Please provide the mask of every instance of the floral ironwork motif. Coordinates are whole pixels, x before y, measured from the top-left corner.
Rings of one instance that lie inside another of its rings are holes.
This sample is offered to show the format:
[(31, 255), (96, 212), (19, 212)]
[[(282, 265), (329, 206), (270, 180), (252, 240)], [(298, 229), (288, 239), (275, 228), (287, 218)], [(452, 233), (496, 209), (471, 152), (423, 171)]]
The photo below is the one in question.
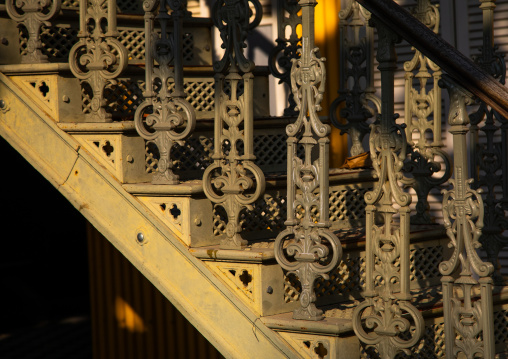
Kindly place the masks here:
[(39, 63), (47, 61), (47, 56), (41, 52), (42, 44), (40, 36), (42, 26), (50, 26), (49, 20), (56, 16), (60, 10), (61, 6), (61, 0), (7, 0), (5, 3), (7, 13), (13, 20), (18, 22), (18, 27), (21, 26), (25, 27), (28, 33), (27, 50), (27, 54), (22, 56), (21, 63)]
[[(215, 76), (215, 101), (214, 144), (213, 163), (206, 170), (203, 177), (204, 192), (209, 199), (226, 210), (227, 216), (226, 235), (221, 240), (221, 248), (239, 248), (246, 245), (247, 241), (241, 237), (242, 228), (240, 221), (241, 211), (253, 209), (252, 205), (264, 191), (265, 185), (264, 174), (254, 162), (253, 145), (253, 94), (254, 78), (252, 71), (256, 65), (246, 58), (243, 52), (247, 35), (261, 21), (262, 9), (258, 0), (219, 0), (214, 4), (213, 15), (214, 24), (219, 29), (222, 42), (222, 47), (225, 51), (222, 59), (214, 64)], [(253, 14), (249, 3), (254, 8)]]
[[(440, 68), (431, 61), (418, 50), (414, 49), (415, 53), (412, 59), (404, 64), (405, 76), (405, 111), (406, 135), (412, 148), (410, 159), (405, 165), (404, 170), (412, 174), (413, 178), (406, 183), (415, 189), (418, 199), (416, 206), (416, 214), (411, 217), (411, 223), (418, 224), (426, 224), (432, 222), (429, 212), (430, 208), (428, 197), (432, 188), (439, 186), (446, 182), (451, 175), (451, 162), (447, 153), (442, 150), (443, 144), (441, 137), (441, 89), (438, 84), (442, 73)], [(413, 11), (414, 16), (438, 34), (440, 18), (438, 5), (432, 5), (430, 0), (419, 0)], [(439, 177), (433, 176), (442, 170), (438, 157), (445, 168)], [(432, 139), (429, 139), (428, 133), (432, 134)], [(430, 84), (428, 80), (434, 80)], [(417, 84), (413, 84), (415, 79)]]
[[(328, 279), (328, 273), (336, 267), (342, 255), (342, 249), (339, 239), (330, 230), (328, 189), (329, 185), (328, 173), (329, 167), (329, 142), (330, 126), (322, 123), (316, 113), (321, 109), (320, 104), (323, 98), (326, 74), (323, 59), (316, 56), (318, 49), (314, 47), (314, 8), (318, 2), (314, 0), (301, 0), (302, 14), (302, 48), (300, 52), (300, 58), (292, 60), (291, 77), (291, 85), (299, 114), (297, 120), (286, 127), (288, 156), (287, 194), (288, 212), (286, 224), (287, 228), (276, 237), (274, 251), (276, 259), (283, 269), (295, 274), (301, 282), (300, 307), (294, 311), (293, 318), (307, 320), (323, 320), (323, 312), (315, 306), (316, 297), (314, 286), (316, 279), (320, 277)], [(312, 218), (312, 211), (316, 207), (319, 214), (317, 221)], [(298, 157), (297, 150), (299, 146), (303, 147), (303, 158)], [(318, 149), (319, 158), (313, 158), (314, 149)], [(299, 209), (303, 209), (303, 216), (298, 216)]]
[[(470, 135), (472, 144), (471, 151), (473, 187), (486, 189), (483, 195), (485, 210), (484, 227), (480, 241), (487, 254), (487, 258), (495, 267), (494, 279), (497, 283), (504, 282), (500, 273), (499, 252), (508, 245), (508, 237), (506, 233), (508, 225), (508, 120), (482, 102), (476, 112), (470, 115), (471, 126)], [(489, 0), (480, 0), (480, 7), (483, 12), (483, 44), (480, 55), (474, 56), (475, 61), (503, 84), (505, 83), (506, 67), (504, 56), (497, 52), (497, 48), (494, 44), (493, 12), (495, 7), (495, 1)], [(485, 142), (480, 142), (480, 135), (483, 131)]]
[[(379, 121), (371, 126), (370, 142), (370, 153), (378, 179), (373, 191), (365, 193), (366, 209), (366, 286), (363, 294), (365, 301), (355, 308), (353, 315), (353, 329), (360, 340), (368, 346), (375, 346), (383, 359), (394, 358), (400, 351), (409, 354), (409, 349), (419, 341), (424, 331), (423, 315), (411, 304), (410, 283), (410, 252), (409, 248), (410, 232), (410, 210), (411, 196), (403, 191), (399, 184), (403, 177), (402, 170), (406, 152), (407, 142), (403, 125), (397, 125), (395, 120), (398, 116), (394, 114), (394, 73), (397, 67), (396, 62), (395, 43), (401, 39), (373, 17), (371, 21), (378, 29), (379, 42), (377, 56), (381, 77), (382, 89), (381, 98), (383, 106)], [(383, 224), (379, 225), (374, 222), (376, 214), (383, 218)], [(399, 224), (393, 216), (398, 213)]]
[(87, 116), (89, 122), (111, 122), (111, 114), (107, 113), (105, 107), (104, 89), (108, 86), (112, 86), (116, 84), (115, 80), (127, 66), (128, 56), (127, 49), (116, 39), (119, 35), (116, 24), (116, 0), (80, 0), (80, 30), (78, 34), (79, 41), (72, 48), (69, 55), (69, 65), (73, 74), (91, 87), (93, 94), (90, 108), (91, 112)]
[[(277, 45), (271, 52), (269, 58), (269, 67), (273, 76), (280, 79), (279, 82), (280, 84), (284, 83), (291, 87), (291, 82), (290, 73), (292, 65), (291, 60), (298, 58), (298, 51), (301, 47), (301, 40), (297, 33), (297, 28), (301, 23), (301, 16), (298, 14), (301, 8), (297, 0), (282, 0), (277, 2), (278, 9), (277, 14), (278, 34), (278, 38), (276, 39)], [(288, 106), (284, 111), (284, 116), (294, 116), (299, 114), (295, 109), (296, 104), (293, 93), (291, 91), (288, 97)], [(289, 28), (289, 37), (287, 34)]]
[(484, 215), (484, 207), (481, 195), (471, 187), (474, 179), (467, 179), (468, 167), (467, 137), (469, 121), (466, 105), (472, 103), (472, 95), (459, 86), (447, 76), (443, 76), (441, 84), (447, 87), (450, 97), (450, 111), (448, 120), (453, 138), (454, 168), (453, 190), (444, 191), (443, 204), (443, 214), (445, 227), (450, 241), (450, 245), (454, 250), (450, 259), (442, 262), (439, 268), (442, 275), (445, 321), (445, 345), (448, 358), (456, 357), (460, 352), (466, 359), (483, 358), (494, 358), (494, 328), (492, 295), (493, 281), (491, 276), (495, 269), (491, 263), (482, 261), (475, 250), (481, 246), (479, 240), (482, 232)]
[[(196, 119), (194, 108), (185, 98), (183, 74), (183, 62), (182, 39), (184, 35), (183, 30), (183, 19), (191, 14), (186, 10), (187, 2), (174, 0), (146, 0), (143, 5), (145, 13), (145, 45), (147, 50), (145, 55), (146, 73), (146, 90), (144, 94), (145, 100), (137, 109), (135, 115), (135, 123), (137, 131), (144, 139), (153, 143), (157, 147), (160, 157), (157, 165), (157, 169), (152, 178), (152, 184), (179, 184), (179, 176), (173, 172), (173, 162), (171, 156), (171, 150), (175, 144), (184, 145), (183, 141), (191, 135), (195, 127)], [(171, 19), (173, 23), (173, 33), (168, 35), (168, 27)], [(155, 31), (155, 18), (160, 26), (160, 34)], [(169, 86), (170, 80), (174, 80), (174, 91), (170, 92)], [(154, 16), (158, 6), (158, 15)], [(170, 16), (168, 10), (173, 10)], [(175, 66), (170, 68), (170, 62)]]
[[(340, 51), (339, 76), (340, 82), (339, 97), (335, 99), (330, 108), (330, 118), (334, 126), (340, 129), (342, 134), (347, 133), (350, 137), (352, 144), (350, 151), (351, 156), (356, 156), (365, 152), (362, 143), (363, 139), (369, 132), (368, 120), (381, 110), (381, 101), (375, 94), (373, 70), (374, 64), (373, 60), (374, 36), (373, 28), (366, 25), (371, 14), (354, 0), (348, 0), (343, 8), (339, 13), (340, 23)], [(337, 117), (337, 111), (342, 104), (346, 104), (339, 112), (341, 117), (347, 121), (341, 124)]]

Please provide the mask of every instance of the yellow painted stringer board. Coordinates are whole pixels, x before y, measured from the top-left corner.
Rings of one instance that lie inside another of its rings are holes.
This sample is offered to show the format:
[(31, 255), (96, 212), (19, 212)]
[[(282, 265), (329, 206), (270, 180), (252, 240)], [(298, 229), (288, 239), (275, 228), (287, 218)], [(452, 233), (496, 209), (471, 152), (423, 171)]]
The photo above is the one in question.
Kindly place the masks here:
[[(244, 304), (201, 262), (192, 256), (176, 236), (157, 218), (143, 207), (137, 199), (125, 191), (109, 172), (103, 167), (69, 135), (60, 130), (51, 118), (4, 75), (0, 73), (0, 97), (10, 109), (0, 112), (0, 134), (69, 200), (144, 276), (148, 278), (203, 335), (227, 358), (299, 358), (298, 354), (277, 334), (266, 327), (252, 311)], [(146, 244), (140, 246), (136, 240), (136, 234), (142, 231), (147, 239)]]

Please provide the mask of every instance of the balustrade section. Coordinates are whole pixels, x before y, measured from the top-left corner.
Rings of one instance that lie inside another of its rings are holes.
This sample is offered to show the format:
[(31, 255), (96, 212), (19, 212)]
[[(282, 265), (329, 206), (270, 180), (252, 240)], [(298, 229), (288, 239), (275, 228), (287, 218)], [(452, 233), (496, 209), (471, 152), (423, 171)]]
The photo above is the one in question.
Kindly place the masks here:
[[(196, 122), (195, 108), (187, 101), (184, 89), (183, 68), (183, 19), (191, 15), (186, 9), (186, 1), (155, 0), (144, 2), (145, 18), (145, 46), (149, 50), (145, 52), (146, 76), (146, 89), (144, 93), (145, 101), (138, 107), (134, 116), (137, 132), (148, 142), (147, 146), (154, 145), (159, 155), (157, 163), (157, 168), (153, 175), (152, 184), (179, 184), (179, 177), (173, 171), (173, 161), (171, 155), (172, 150), (175, 144), (183, 146), (184, 142), (193, 132)], [(155, 30), (155, 20), (160, 25), (160, 35)], [(168, 35), (170, 20), (173, 24), (173, 33)]]
[(339, 13), (340, 23), (340, 48), (339, 79), (340, 83), (339, 96), (332, 104), (330, 108), (330, 118), (334, 126), (340, 129), (342, 134), (348, 134), (351, 140), (350, 156), (357, 156), (366, 152), (363, 146), (363, 139), (369, 132), (369, 120), (382, 110), (380, 100), (375, 94), (374, 81), (374, 29), (366, 25), (371, 14), (354, 0), (342, 0), (342, 9)]
[[(299, 56), (298, 50), (301, 49), (301, 39), (298, 35), (298, 29), (301, 25), (301, 17), (300, 12), (301, 8), (297, 0), (281, 0), (277, 2), (277, 29), (278, 37), (276, 40), (277, 46), (271, 52), (269, 58), (269, 67), (273, 76), (279, 79), (279, 84), (286, 84), (289, 89), (291, 85), (291, 78), (290, 76), (292, 64), (292, 59), (297, 59)], [(290, 91), (288, 98), (288, 106), (284, 111), (284, 116), (295, 116), (299, 113), (295, 108), (296, 104), (293, 93)]]
[(256, 0), (218, 0), (213, 7), (213, 20), (220, 33), (224, 53), (221, 59), (214, 64), (215, 76), (215, 107), (213, 163), (206, 170), (203, 177), (203, 185), (206, 196), (224, 210), (227, 216), (226, 233), (221, 242), (221, 248), (240, 248), (248, 243), (241, 235), (240, 217), (242, 212), (253, 209), (252, 204), (264, 193), (265, 181), (264, 174), (254, 162), (255, 158), (253, 151), (253, 135), (254, 77), (252, 72), (255, 66), (253, 62), (245, 57), (243, 52), (248, 32), (252, 30), (260, 23), (262, 15), (262, 5)]
[[(484, 192), (483, 196), (484, 204), (484, 225), (480, 242), (487, 255), (487, 260), (495, 266), (496, 270), (494, 277), (498, 284), (505, 282), (500, 273), (499, 254), (508, 244), (508, 119), (501, 115), (486, 104), (482, 102), (476, 111), (470, 115), (471, 126), (470, 131), (470, 140), (472, 144), (470, 148), (471, 168), (471, 175), (474, 180), (473, 189), (483, 188)], [(497, 47), (494, 43), (494, 12), (496, 5), (496, 1), (480, 0), (480, 5), (483, 15), (483, 43), (480, 54), (472, 56), (476, 62), (501, 83), (505, 85), (506, 69), (504, 55), (499, 53)]]
[(443, 291), (446, 357), (452, 358), (460, 354), (468, 358), (482, 357), (487, 358), (494, 358), (495, 352), (492, 290), (493, 286), (492, 274), (494, 270), (493, 265), (480, 259), (476, 250), (481, 246), (479, 240), (482, 233), (484, 214), (484, 205), (480, 194), (470, 187), (474, 179), (467, 179), (468, 167), (467, 133), (469, 132), (469, 119), (466, 106), (473, 103), (472, 95), (447, 76), (442, 79), (442, 84), (448, 89), (450, 98), (450, 110), (448, 120), (453, 138), (454, 169), (453, 190), (444, 191), (443, 204), (444, 222), (453, 252), (450, 259), (440, 263), (440, 271), (442, 275)]
[(104, 90), (107, 85), (116, 85), (115, 79), (127, 68), (128, 57), (127, 50), (118, 40), (119, 33), (116, 24), (116, 0), (80, 0), (80, 31), (78, 35), (79, 40), (72, 48), (69, 55), (69, 65), (74, 76), (86, 83), (91, 89), (93, 94), (90, 103), (90, 112), (87, 116), (87, 122), (111, 122), (111, 114), (105, 110), (106, 101), (104, 97)]
[(41, 50), (42, 46), (41, 35), (41, 30), (43, 26), (50, 26), (49, 21), (57, 15), (61, 7), (61, 0), (26, 0), (22, 1), (12, 0), (7, 0), (5, 4), (8, 15), (15, 21), (18, 22), (18, 26), (26, 31), (22, 31), (26, 34), (25, 50), (21, 58), (21, 63), (38, 63), (47, 62), (48, 58)]
[[(274, 249), (276, 259), (283, 269), (297, 276), (301, 284), (300, 307), (293, 312), (293, 319), (320, 320), (324, 318), (322, 311), (315, 306), (316, 296), (314, 285), (318, 277), (329, 279), (328, 273), (336, 267), (342, 255), (342, 247), (336, 235), (330, 231), (329, 210), (329, 178), (329, 142), (330, 126), (322, 123), (317, 114), (320, 109), (325, 87), (326, 73), (323, 58), (317, 57), (318, 49), (314, 45), (314, 8), (318, 2), (312, 0), (301, 0), (299, 4), (302, 8), (302, 46), (299, 59), (293, 59), (291, 71), (291, 85), (299, 116), (295, 122), (287, 126), (287, 199), (288, 207), (286, 229), (277, 236)], [(318, 209), (319, 218), (312, 218), (313, 209)], [(312, 158), (315, 150), (318, 154), (318, 158)], [(302, 153), (298, 155), (298, 148), (303, 148)], [(302, 209), (303, 215), (299, 218), (298, 213)]]
[[(379, 19), (372, 17), (371, 22), (377, 27), (379, 39), (377, 55), (382, 84), (382, 112), (378, 123), (371, 125), (370, 142), (370, 154), (378, 179), (372, 191), (366, 193), (366, 274), (364, 295), (365, 299), (353, 312), (353, 328), (357, 337), (368, 347), (374, 347), (383, 358), (394, 358), (400, 351), (409, 354), (409, 349), (418, 343), (423, 333), (424, 325), (422, 314), (411, 304), (410, 281), (410, 210), (411, 196), (403, 191), (398, 182), (403, 179), (402, 169), (406, 154), (407, 143), (404, 126), (396, 124), (395, 119), (399, 116), (394, 113), (394, 74), (397, 67), (396, 60), (395, 43), (401, 39), (381, 23)], [(383, 217), (382, 224), (375, 221), (375, 216)]]
[[(441, 90), (438, 84), (442, 74), (441, 69), (419, 51), (414, 48), (414, 55), (412, 59), (404, 64), (405, 76), (405, 99), (404, 103), (406, 134), (411, 150), (410, 156), (404, 167), (405, 171), (410, 173), (413, 177), (407, 184), (414, 188), (417, 195), (416, 214), (411, 217), (411, 224), (426, 224), (433, 223), (429, 213), (430, 209), (428, 198), (431, 190), (445, 183), (451, 175), (451, 162), (448, 154), (443, 149), (444, 145), (442, 141), (441, 126), (442, 116), (441, 112), (442, 104)], [(432, 5), (430, 0), (418, 0), (417, 4), (412, 11), (414, 16), (437, 34), (439, 32), (440, 14), (437, 5)]]

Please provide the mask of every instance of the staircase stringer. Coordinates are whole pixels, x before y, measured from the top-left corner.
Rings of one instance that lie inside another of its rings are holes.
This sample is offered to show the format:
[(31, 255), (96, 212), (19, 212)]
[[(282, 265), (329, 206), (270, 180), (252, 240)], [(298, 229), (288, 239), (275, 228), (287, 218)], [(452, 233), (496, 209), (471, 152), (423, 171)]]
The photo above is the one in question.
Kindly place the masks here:
[[(4, 106), (0, 110), (0, 133), (18, 152), (62, 193), (131, 263), (158, 288), (161, 292), (226, 358), (280, 358), (299, 358), (298, 354), (276, 333), (264, 325), (255, 313), (239, 300), (234, 293), (213, 274), (202, 262), (191, 255), (188, 249), (160, 220), (124, 189), (118, 181), (69, 135), (59, 129), (55, 122), (6, 76), (0, 73), (0, 99), (4, 101)], [(137, 240), (137, 235), (140, 231), (146, 239), (141, 245)]]

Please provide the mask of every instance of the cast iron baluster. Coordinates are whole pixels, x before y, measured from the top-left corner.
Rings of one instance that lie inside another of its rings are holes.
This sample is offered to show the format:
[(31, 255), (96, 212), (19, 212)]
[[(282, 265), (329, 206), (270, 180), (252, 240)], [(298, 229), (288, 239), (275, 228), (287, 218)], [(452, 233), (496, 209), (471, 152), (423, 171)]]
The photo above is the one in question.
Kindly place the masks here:
[[(252, 210), (252, 203), (256, 201), (264, 191), (265, 185), (264, 173), (254, 164), (253, 145), (253, 84), (254, 78), (252, 71), (256, 65), (246, 58), (243, 52), (248, 31), (259, 25), (262, 15), (262, 8), (258, 0), (218, 0), (213, 7), (213, 18), (215, 26), (219, 29), (222, 42), (222, 47), (225, 51), (223, 58), (214, 64), (215, 76), (215, 110), (213, 163), (206, 170), (203, 177), (204, 192), (210, 200), (224, 208), (228, 217), (225, 236), (221, 241), (221, 248), (240, 248), (248, 243), (241, 235), (240, 215), (245, 209)], [(250, 9), (249, 2), (254, 8), (254, 15)], [(243, 94), (240, 88), (243, 84)]]
[[(412, 174), (414, 178), (406, 183), (415, 189), (418, 199), (416, 206), (416, 214), (411, 217), (411, 223), (418, 224), (427, 224), (432, 222), (429, 212), (430, 208), (428, 201), (429, 192), (434, 188), (446, 182), (451, 174), (451, 162), (447, 153), (442, 150), (443, 144), (441, 138), (441, 90), (438, 83), (442, 73), (439, 67), (431, 61), (419, 51), (415, 49), (415, 54), (412, 60), (404, 63), (405, 77), (405, 113), (406, 133), (409, 145), (413, 146), (410, 159), (405, 165), (404, 169)], [(437, 5), (432, 5), (429, 0), (419, 0), (413, 12), (416, 18), (438, 34), (440, 17)], [(441, 177), (432, 177), (441, 170), (441, 165), (435, 161), (436, 157), (441, 158), (445, 167)], [(433, 81), (432, 88), (427, 92), (428, 82), (432, 77)], [(413, 141), (413, 136), (416, 131), (419, 135), (417, 140)], [(427, 133), (432, 133), (431, 142), (427, 137)], [(412, 85), (415, 77), (417, 81), (417, 86)], [(419, 86), (419, 91), (414, 87)]]
[[(145, 100), (137, 109), (135, 115), (135, 122), (136, 128), (141, 137), (155, 144), (159, 152), (160, 156), (157, 166), (157, 170), (152, 179), (153, 184), (179, 184), (179, 178), (173, 171), (173, 163), (171, 157), (171, 150), (175, 143), (183, 145), (183, 141), (191, 135), (195, 127), (196, 121), (194, 109), (185, 98), (183, 75), (183, 53), (182, 48), (183, 26), (183, 18), (191, 15), (186, 9), (187, 1), (165, 0), (145, 1), (143, 5), (145, 12), (145, 46), (147, 50), (145, 55), (146, 71), (146, 90), (144, 94)], [(173, 34), (168, 37), (168, 25), (171, 18), (173, 22)], [(172, 94), (169, 89), (169, 79), (174, 79), (175, 88)], [(160, 38), (155, 29), (154, 18), (160, 23)], [(159, 12), (155, 17), (156, 6), (159, 5)], [(167, 13), (169, 9), (173, 10), (171, 16)], [(172, 61), (175, 67), (169, 66)]]
[[(300, 43), (301, 39), (297, 36), (297, 28), (301, 23), (301, 18), (298, 14), (301, 8), (297, 0), (279, 0), (277, 4), (278, 8), (277, 16), (278, 30), (277, 46), (271, 52), (269, 58), (269, 67), (273, 76), (280, 79), (279, 84), (285, 83), (289, 86), (291, 85), (290, 72), (292, 64), (290, 60), (298, 58), (298, 51), (301, 47)], [(289, 105), (284, 111), (284, 116), (295, 116), (299, 114), (295, 109), (296, 103), (291, 91), (288, 98)], [(288, 39), (286, 29), (290, 28), (290, 34)], [(288, 16), (285, 15), (287, 11)]]
[[(402, 169), (407, 147), (404, 125), (397, 125), (395, 119), (399, 116), (394, 114), (394, 74), (397, 67), (396, 62), (395, 43), (401, 39), (373, 17), (371, 20), (378, 29), (379, 42), (377, 55), (382, 85), (382, 111), (378, 122), (371, 125), (370, 144), (370, 152), (375, 170), (379, 179), (372, 191), (366, 193), (366, 287), (363, 293), (365, 301), (355, 308), (353, 315), (353, 328), (360, 340), (368, 346), (376, 347), (383, 359), (394, 358), (399, 351), (409, 354), (409, 348), (415, 345), (420, 339), (424, 329), (422, 314), (411, 304), (410, 283), (410, 252), (409, 248), (410, 232), (410, 210), (411, 196), (403, 192), (398, 182), (403, 179)], [(382, 225), (375, 224), (376, 213), (385, 219)], [(399, 224), (394, 217), (396, 213), (400, 215)]]
[(89, 84), (93, 92), (93, 96), (91, 100), (91, 112), (88, 116), (88, 122), (111, 122), (111, 115), (105, 111), (106, 100), (103, 95), (106, 86), (116, 84), (115, 80), (127, 66), (128, 56), (127, 49), (116, 39), (119, 35), (116, 24), (116, 0), (80, 0), (80, 30), (78, 34), (79, 40), (72, 48), (69, 55), (70, 68), (74, 76)]
[(60, 12), (61, 4), (61, 0), (7, 0), (5, 4), (8, 15), (15, 21), (19, 22), (18, 27), (22, 26), (25, 27), (28, 33), (27, 50), (27, 54), (22, 57), (22, 63), (41, 63), (47, 61), (47, 56), (41, 53), (41, 49), (42, 45), (40, 37), (40, 30), (43, 25), (48, 26), (52, 25), (48, 21)]
[[(508, 227), (508, 120), (500, 115), (485, 104), (481, 103), (478, 111), (470, 116), (471, 124), (471, 149), (472, 177), (475, 181), (472, 188), (482, 187), (486, 190), (483, 196), (485, 207), (484, 227), (480, 241), (487, 254), (487, 260), (494, 264), (496, 271), (493, 277), (497, 283), (504, 281), (499, 271), (500, 267), (498, 257), (500, 251), (508, 245), (508, 237), (506, 233)], [(496, 78), (503, 84), (505, 83), (506, 66), (504, 56), (498, 53), (494, 41), (493, 14), (495, 7), (495, 1), (489, 0), (480, 0), (483, 13), (483, 46), (481, 50), (481, 55), (475, 56), (475, 61)], [(479, 131), (485, 134), (486, 143), (479, 143)], [(496, 135), (500, 136), (500, 142), (496, 142)], [(479, 126), (483, 121), (483, 127)]]
[[(369, 125), (366, 121), (380, 111), (381, 104), (379, 99), (375, 94), (373, 70), (373, 49), (374, 33), (372, 27), (366, 26), (371, 14), (354, 0), (343, 0), (343, 10), (339, 11), (340, 25), (340, 62), (339, 66), (340, 72), (339, 76), (340, 84), (339, 96), (332, 104), (330, 110), (330, 117), (333, 125), (341, 130), (341, 134), (349, 134), (352, 144), (350, 151), (352, 157), (365, 152), (362, 144), (363, 138), (369, 133)], [(337, 109), (345, 102), (345, 107), (340, 110), (340, 116), (345, 119), (347, 123), (340, 123), (337, 117)], [(369, 102), (375, 106), (369, 106)]]
[[(302, 14), (302, 46), (299, 59), (293, 59), (291, 71), (291, 84), (299, 115), (295, 123), (288, 125), (286, 129), (288, 137), (287, 143), (288, 151), (287, 190), (288, 214), (286, 224), (287, 228), (277, 236), (274, 249), (276, 259), (282, 268), (296, 275), (302, 284), (300, 299), (301, 307), (294, 311), (293, 318), (307, 320), (323, 320), (323, 312), (315, 307), (316, 295), (314, 289), (314, 283), (319, 276), (328, 279), (328, 274), (338, 263), (342, 255), (342, 249), (339, 239), (330, 231), (329, 210), (329, 181), (328, 177), (329, 165), (329, 140), (330, 126), (322, 123), (316, 113), (321, 110), (320, 104), (324, 94), (326, 76), (323, 58), (317, 58), (318, 48), (314, 48), (314, 8), (318, 2), (314, 0), (301, 0)], [(303, 146), (304, 152), (303, 159), (297, 156), (297, 146)], [(316, 147), (319, 151), (319, 158), (313, 161), (312, 154)], [(312, 217), (313, 207), (318, 209), (318, 218)]]
[[(444, 306), (446, 358), (454, 358), (461, 352), (467, 359), (480, 358), (494, 358), (494, 328), (492, 295), (493, 281), (491, 277), (495, 267), (490, 263), (481, 261), (476, 251), (480, 246), (479, 239), (482, 233), (484, 212), (483, 202), (479, 192), (472, 189), (473, 179), (467, 179), (468, 170), (467, 147), (466, 137), (468, 132), (469, 117), (465, 106), (472, 103), (472, 95), (459, 86), (445, 75), (440, 83), (448, 88), (450, 99), (450, 111), (448, 120), (453, 137), (454, 179), (449, 181), (453, 184), (454, 190), (443, 191), (443, 214), (445, 227), (454, 252), (449, 260), (441, 263), (439, 268), (442, 275)], [(478, 299), (478, 286), (481, 299)]]

